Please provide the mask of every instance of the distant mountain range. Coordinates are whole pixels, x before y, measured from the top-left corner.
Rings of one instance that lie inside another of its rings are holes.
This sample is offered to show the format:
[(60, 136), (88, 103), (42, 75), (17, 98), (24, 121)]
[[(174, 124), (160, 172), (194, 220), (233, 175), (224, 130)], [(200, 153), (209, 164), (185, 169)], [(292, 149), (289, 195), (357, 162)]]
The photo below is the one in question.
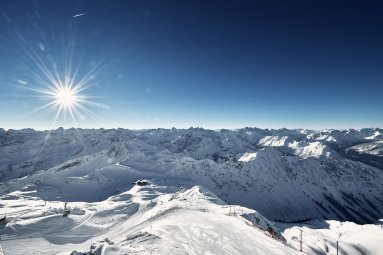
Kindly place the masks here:
[(175, 129), (130, 130), (122, 129), (60, 129), (50, 131), (35, 131), (31, 129), (0, 131), (0, 195), (6, 196), (15, 191), (29, 192), (30, 196), (37, 196), (47, 200), (76, 201), (99, 201), (130, 189), (136, 179), (147, 179), (159, 185), (164, 185), (189, 188), (195, 185), (206, 187), (227, 203), (238, 204), (257, 210), (269, 219), (287, 222), (295, 222), (311, 219), (328, 219), (347, 220), (360, 223), (371, 223), (383, 217), (383, 130), (376, 128), (356, 130), (324, 130), (318, 131), (299, 129), (295, 130), (283, 129), (276, 130), (252, 128), (213, 131), (199, 128)]

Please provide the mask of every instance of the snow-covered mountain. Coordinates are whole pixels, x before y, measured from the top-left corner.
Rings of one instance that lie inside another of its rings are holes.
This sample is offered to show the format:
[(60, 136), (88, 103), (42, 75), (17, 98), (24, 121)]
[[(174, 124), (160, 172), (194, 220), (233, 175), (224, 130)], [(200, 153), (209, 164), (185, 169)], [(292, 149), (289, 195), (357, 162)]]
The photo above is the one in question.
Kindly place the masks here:
[[(255, 209), (270, 219), (289, 222), (318, 218), (345, 220), (363, 223), (372, 222), (383, 216), (383, 136), (383, 129), (343, 130), (324, 130), (320, 131), (283, 129), (275, 130), (251, 128), (215, 131), (198, 128), (180, 129), (133, 130), (117, 129), (107, 130), (77, 129), (45, 131), (23, 130), (0, 130), (0, 175), (3, 182), (0, 189), (2, 195), (28, 187), (38, 190), (37, 196), (44, 196), (51, 200), (58, 196), (67, 201), (98, 201), (131, 187), (131, 182), (139, 178), (144, 178), (154, 181), (158, 184), (189, 187), (200, 185), (211, 190), (226, 202), (241, 205)], [(85, 185), (87, 189), (79, 194), (77, 190)]]
[[(383, 217), (383, 157), (381, 129), (343, 130), (274, 130), (251, 128), (215, 131), (198, 128), (184, 129), (128, 130), (59, 129), (51, 131), (17, 130), (0, 130), (0, 199), (1, 213), (6, 213), (8, 222), (0, 232), (4, 248), (14, 254), (23, 254), (22, 247), (15, 246), (19, 239), (25, 242), (36, 242), (35, 252), (43, 254), (81, 250), (93, 243), (87, 254), (121, 254), (125, 252), (136, 254), (197, 254), (201, 253), (224, 254), (296, 254), (297, 247), (296, 226), (299, 222), (316, 219), (309, 224), (315, 229), (323, 225), (330, 226), (327, 232), (307, 232), (323, 241), (311, 240), (304, 248), (319, 254), (334, 251), (335, 238), (330, 227), (338, 223), (324, 223), (324, 219), (330, 220), (351, 221), (357, 223), (375, 223)], [(358, 251), (379, 250), (375, 244), (360, 248), (344, 239), (342, 254), (363, 254)], [(62, 202), (69, 202), (72, 214), (68, 219), (62, 219)], [(379, 229), (372, 225), (366, 229), (371, 232), (357, 231), (371, 236)], [(135, 182), (140, 179), (146, 179), (152, 184), (142, 187)], [(350, 235), (357, 234), (346, 228), (343, 233)], [(265, 236), (264, 231), (274, 236)]]

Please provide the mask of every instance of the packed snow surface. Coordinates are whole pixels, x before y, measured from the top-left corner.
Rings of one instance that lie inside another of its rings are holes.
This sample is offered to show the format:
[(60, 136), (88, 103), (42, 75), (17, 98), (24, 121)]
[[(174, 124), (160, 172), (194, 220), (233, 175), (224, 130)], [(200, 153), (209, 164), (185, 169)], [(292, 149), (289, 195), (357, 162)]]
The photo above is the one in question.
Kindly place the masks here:
[[(277, 238), (272, 238), (267, 229), (272, 228), (277, 233), (275, 226), (256, 211), (239, 206), (235, 209), (227, 205), (212, 193), (200, 187), (196, 186), (186, 190), (182, 189), (174, 192), (173, 188), (150, 185), (146, 186), (135, 185), (130, 190), (111, 197), (104, 201), (92, 203), (73, 202), (68, 205), (72, 213), (67, 217), (62, 217), (62, 203), (55, 201), (46, 202), (33, 199), (24, 193), (17, 195), (18, 200), (6, 200), (2, 202), (3, 207), (11, 219), (2, 231), (2, 245), (6, 254), (25, 254), (25, 247), (28, 247), (28, 254), (70, 254), (73, 250), (75, 255), (87, 251), (91, 251), (95, 254), (242, 254), (298, 254), (294, 249), (289, 247), (282, 241)], [(246, 219), (245, 215), (253, 219), (254, 223)]]
[(9, 216), (9, 221), (1, 231), (2, 245), (5, 254), (87, 254), (287, 254), (299, 254), (299, 229), (303, 229), (304, 237), (303, 250), (309, 254), (334, 254), (336, 247), (336, 240), (340, 242), (341, 249), (339, 254), (378, 254), (383, 248), (382, 225), (359, 225), (350, 222), (324, 221), (314, 221), (303, 224), (276, 223), (268, 220), (256, 211), (237, 205), (227, 205), (210, 191), (198, 186), (189, 189), (159, 186), (150, 184), (145, 186), (134, 185), (130, 190), (122, 192), (103, 201), (90, 203), (82, 202), (71, 202), (68, 206), (71, 212), (68, 217), (62, 217), (62, 202), (56, 201), (45, 202), (31, 197), (26, 193), (13, 194), (14, 199), (2, 201), (2, 206)]

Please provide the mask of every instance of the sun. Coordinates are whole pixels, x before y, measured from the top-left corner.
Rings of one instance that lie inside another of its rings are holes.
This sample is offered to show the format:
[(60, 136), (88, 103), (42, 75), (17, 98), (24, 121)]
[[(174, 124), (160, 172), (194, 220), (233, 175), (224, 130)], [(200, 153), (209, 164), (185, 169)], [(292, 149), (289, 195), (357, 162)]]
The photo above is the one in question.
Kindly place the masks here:
[(55, 92), (55, 96), (54, 94), (56, 104), (62, 107), (67, 107), (71, 108), (72, 107), (77, 103), (78, 99), (77, 94), (75, 90), (69, 87), (61, 87), (63, 88), (58, 88)]

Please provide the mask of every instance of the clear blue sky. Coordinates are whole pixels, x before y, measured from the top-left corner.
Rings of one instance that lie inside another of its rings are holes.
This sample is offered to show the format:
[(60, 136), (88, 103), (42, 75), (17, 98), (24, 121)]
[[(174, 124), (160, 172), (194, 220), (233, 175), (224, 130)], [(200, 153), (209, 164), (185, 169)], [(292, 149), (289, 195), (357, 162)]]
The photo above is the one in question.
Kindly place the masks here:
[[(35, 62), (43, 63), (51, 73), (64, 74), (64, 65), (69, 64), (68, 55), (73, 52), (72, 67), (79, 66), (78, 79), (99, 65), (90, 80), (91, 86), (80, 93), (97, 104), (86, 105), (96, 116), (83, 112), (77, 116), (77, 127), (136, 128), (176, 127), (235, 128), (250, 126), (269, 128), (344, 128), (383, 127), (383, 3), (379, 1), (163, 1), (66, 1), (24, 1), (0, 1), (0, 127), (50, 129), (56, 112), (33, 111), (52, 100), (26, 88), (37, 89), (43, 87), (39, 82), (44, 75)], [(61, 116), (53, 126), (75, 126), (68, 116)]]

